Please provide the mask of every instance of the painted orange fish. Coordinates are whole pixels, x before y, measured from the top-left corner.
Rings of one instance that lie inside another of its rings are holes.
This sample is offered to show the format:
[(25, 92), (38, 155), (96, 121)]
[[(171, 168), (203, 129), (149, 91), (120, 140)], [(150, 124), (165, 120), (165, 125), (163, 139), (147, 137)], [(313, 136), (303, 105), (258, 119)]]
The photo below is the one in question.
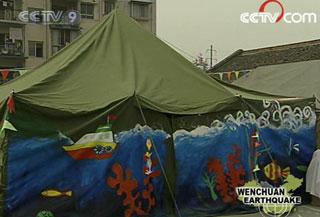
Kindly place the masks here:
[(275, 182), (277, 182), (281, 177), (283, 178), (287, 178), (290, 173), (290, 169), (291, 168), (287, 167), (284, 169), (283, 169), (277, 164), (275, 160), (274, 159), (271, 163), (264, 167), (264, 174), (271, 180)]
[(64, 197), (62, 196), (72, 197), (72, 191), (70, 191), (62, 192), (57, 190), (53, 190), (49, 189), (51, 190), (46, 190), (42, 192), (41, 193), (42, 196), (47, 197)]

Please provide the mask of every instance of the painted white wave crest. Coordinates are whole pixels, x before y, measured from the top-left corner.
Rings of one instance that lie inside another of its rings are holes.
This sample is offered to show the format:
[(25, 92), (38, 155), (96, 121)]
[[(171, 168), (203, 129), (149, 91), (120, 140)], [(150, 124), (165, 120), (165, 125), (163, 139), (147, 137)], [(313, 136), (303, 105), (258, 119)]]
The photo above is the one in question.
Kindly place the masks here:
[(179, 130), (174, 133), (173, 136), (174, 139), (180, 136), (189, 136), (193, 137), (204, 136), (209, 136), (213, 134), (217, 134), (225, 129), (236, 130), (240, 126), (254, 125), (259, 128), (286, 129), (296, 132), (305, 127), (309, 128), (315, 126), (316, 122), (316, 114), (310, 106), (306, 106), (302, 108), (298, 107), (292, 107), (288, 105), (281, 105), (280, 102), (275, 100), (271, 101), (263, 100), (263, 108), (265, 109), (259, 116), (247, 110), (243, 112), (242, 111), (238, 111), (235, 116), (231, 114), (226, 115), (222, 121), (218, 120), (215, 120), (212, 122), (210, 127), (204, 126), (199, 126), (195, 129), (191, 131), (183, 130)]
[(239, 126), (245, 124), (251, 124), (255, 125), (260, 128), (266, 128), (266, 127), (291, 130), (297, 132), (303, 127), (311, 127), (315, 126), (316, 122), (316, 115), (310, 106), (306, 106), (302, 108), (298, 107), (293, 108), (288, 105), (283, 105), (281, 106), (280, 102), (275, 100), (271, 101), (264, 100), (263, 103), (264, 111), (257, 118), (255, 114), (248, 111), (243, 112), (239, 111), (235, 117), (230, 114), (225, 117), (225, 124), (232, 126)]

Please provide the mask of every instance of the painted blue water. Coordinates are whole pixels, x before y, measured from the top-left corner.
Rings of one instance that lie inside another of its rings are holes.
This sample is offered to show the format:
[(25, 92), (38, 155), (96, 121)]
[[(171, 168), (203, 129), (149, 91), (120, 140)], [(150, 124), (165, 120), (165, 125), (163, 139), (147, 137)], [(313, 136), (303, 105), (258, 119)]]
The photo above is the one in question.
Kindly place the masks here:
[[(192, 132), (185, 131), (176, 133), (174, 141), (175, 145), (176, 159), (178, 170), (177, 183), (178, 201), (180, 206), (197, 209), (204, 209), (208, 212), (222, 206), (221, 200), (213, 201), (210, 197), (208, 187), (202, 179), (207, 170), (207, 164), (210, 159), (217, 159), (221, 161), (224, 166), (225, 173), (229, 171), (226, 165), (228, 155), (234, 153), (233, 144), (241, 149), (241, 164), (244, 168), (246, 172), (246, 179), (248, 180), (252, 174), (250, 170), (250, 137), (255, 126), (252, 124), (230, 125), (226, 124), (223, 128), (219, 129), (204, 127), (200, 127)], [(262, 145), (257, 151), (267, 148), (271, 150), (262, 154), (258, 161), (260, 165), (265, 166), (271, 162), (271, 157), (276, 160), (280, 166), (290, 166), (290, 173), (299, 178), (304, 178), (305, 172), (297, 169), (297, 166), (302, 165), (307, 166), (311, 159), (316, 146), (315, 127), (308, 127), (301, 127), (297, 132), (286, 129), (268, 127), (257, 129), (260, 135)], [(290, 143), (295, 144), (299, 144), (299, 151), (289, 151)], [(263, 173), (263, 169), (259, 172)]]
[[(104, 160), (86, 160), (78, 161), (74, 160), (63, 150), (62, 146), (67, 144), (69, 140), (57, 137), (47, 138), (11, 138), (9, 143), (7, 172), (8, 178), (6, 208), (9, 212), (29, 203), (33, 200), (41, 198), (40, 194), (43, 190), (54, 189), (61, 191), (72, 191), (78, 208), (84, 208), (89, 204), (107, 202), (109, 198), (102, 198), (106, 193), (110, 192), (116, 197), (116, 189), (112, 189), (106, 185), (106, 180), (108, 176), (115, 176), (111, 170), (113, 163), (118, 163), (122, 165), (123, 169), (131, 169), (133, 176), (139, 183), (139, 190), (144, 189), (143, 180), (145, 177), (143, 170), (145, 164), (143, 157), (146, 151), (145, 141), (151, 136), (159, 152), (162, 161), (165, 161), (166, 146), (164, 142), (167, 137), (166, 133), (162, 131), (154, 131), (149, 128), (137, 128), (124, 132), (118, 133), (119, 146), (112, 158)], [(163, 180), (161, 176), (153, 180), (155, 187), (155, 194), (158, 200), (160, 200), (160, 194), (163, 190)], [(159, 165), (154, 169), (159, 170)]]

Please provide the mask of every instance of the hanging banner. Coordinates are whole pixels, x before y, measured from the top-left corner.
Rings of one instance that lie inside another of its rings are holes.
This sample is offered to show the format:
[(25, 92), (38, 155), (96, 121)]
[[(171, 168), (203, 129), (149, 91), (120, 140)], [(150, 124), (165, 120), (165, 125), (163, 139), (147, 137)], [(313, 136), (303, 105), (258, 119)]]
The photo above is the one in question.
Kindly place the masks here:
[(1, 71), (2, 78), (3, 80), (7, 80), (8, 78), (9, 73), (10, 71), (6, 69), (5, 69)]

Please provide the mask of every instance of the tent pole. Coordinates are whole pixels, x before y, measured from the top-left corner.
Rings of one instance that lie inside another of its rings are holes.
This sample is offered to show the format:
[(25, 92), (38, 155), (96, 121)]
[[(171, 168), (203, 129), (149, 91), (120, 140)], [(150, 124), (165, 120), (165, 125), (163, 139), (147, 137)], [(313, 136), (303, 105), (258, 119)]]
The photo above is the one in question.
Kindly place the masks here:
[[(152, 137), (149, 138), (151, 139), (153, 146), (153, 148), (156, 154), (156, 156), (159, 162), (160, 167), (164, 177), (167, 184), (170, 195), (174, 203), (175, 208), (177, 212), (178, 217), (182, 217), (181, 213), (180, 211), (175, 197), (167, 175), (165, 169), (163, 165), (157, 148), (152, 138)], [(145, 125), (148, 125), (140, 103), (138, 98), (135, 93), (134, 96), (137, 102), (141, 116)]]
[(313, 96), (313, 97), (315, 101), (315, 105), (316, 121), (316, 143), (317, 149), (320, 149), (320, 133), (319, 135), (320, 127), (320, 109), (318, 108), (317, 107), (317, 103), (320, 103), (320, 101), (314, 93)]
[[(244, 100), (242, 96), (241, 95), (237, 96), (239, 97), (241, 101), (248, 109), (253, 111), (254, 113), (259, 114), (260, 114), (260, 112)], [(274, 161), (274, 159), (270, 151), (271, 150), (268, 150), (271, 147), (269, 146), (268, 146), (266, 142), (261, 138), (263, 137), (260, 137), (260, 139), (264, 146), (267, 150), (267, 153), (271, 161)], [(256, 179), (256, 177), (255, 172), (254, 174), (253, 174)], [(256, 154), (256, 149), (255, 152)]]
[(7, 103), (8, 99), (6, 100), (5, 100), (0, 109), (1, 111), (3, 108), (3, 117), (1, 121), (2, 125), (1, 124), (0, 127), (0, 216), (4, 216), (5, 209), (4, 211), (5, 203), (6, 188), (7, 176), (6, 172), (7, 164), (7, 160), (8, 154), (7, 156), (8, 148), (8, 136), (5, 129), (4, 130), (2, 124), (3, 125), (6, 119), (7, 119), (8, 113)]
[(3, 134), (3, 138), (0, 134), (1, 139), (0, 137), (0, 159), (1, 160), (0, 165), (0, 216), (4, 216), (5, 199), (6, 191), (6, 175), (7, 157), (7, 152), (6, 154), (8, 147), (8, 141), (6, 132), (5, 131), (0, 133)]

